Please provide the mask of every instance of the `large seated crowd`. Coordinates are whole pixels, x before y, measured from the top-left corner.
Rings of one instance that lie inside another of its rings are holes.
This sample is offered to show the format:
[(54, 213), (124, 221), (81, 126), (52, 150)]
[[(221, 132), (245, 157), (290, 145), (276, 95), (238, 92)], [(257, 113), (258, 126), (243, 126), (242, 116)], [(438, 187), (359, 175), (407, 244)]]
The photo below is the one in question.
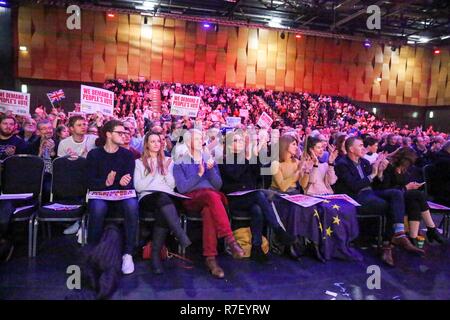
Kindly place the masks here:
[[(89, 199), (87, 206), (89, 221), (87, 229), (87, 243), (94, 246), (102, 237), (105, 218), (110, 210), (117, 209), (123, 213), (125, 235), (122, 270), (125, 275), (134, 272), (133, 257), (140, 209), (154, 210), (151, 262), (153, 273), (163, 273), (163, 264), (159, 254), (168, 234), (173, 233), (183, 250), (192, 243), (180, 223), (180, 211), (187, 215), (198, 213), (202, 219), (203, 254), (208, 271), (215, 277), (224, 278), (224, 272), (217, 260), (218, 239), (222, 239), (234, 258), (248, 257), (264, 264), (269, 257), (263, 247), (265, 225), (273, 231), (275, 241), (285, 248), (287, 253), (295, 257), (300, 249), (300, 237), (308, 238), (321, 256), (327, 258), (359, 259), (350, 243), (359, 235), (356, 215), (382, 215), (386, 221), (379, 257), (387, 264), (394, 267), (393, 246), (398, 247), (414, 254), (424, 255), (425, 251), (420, 244), (420, 223), (424, 224), (428, 241), (442, 243), (446, 240), (435, 224), (424, 190), (423, 168), (432, 165), (438, 173), (432, 178), (434, 202), (450, 207), (450, 136), (446, 133), (420, 127), (399, 126), (340, 98), (306, 93), (277, 92), (272, 90), (227, 88), (207, 85), (109, 80), (102, 85), (115, 94), (114, 117), (106, 117), (100, 114), (70, 116), (60, 105), (47, 111), (43, 105), (37, 106), (30, 117), (2, 114), (0, 120), (0, 160), (19, 154), (30, 154), (43, 158), (45, 163), (42, 203), (47, 203), (49, 199), (53, 160), (58, 157), (87, 158), (87, 184), (90, 191), (115, 190), (136, 190), (137, 197), (113, 202), (100, 199)], [(13, 250), (12, 222), (13, 212), (20, 205), (13, 200), (0, 200), (0, 258), (7, 261)], [(172, 93), (201, 96), (201, 103), (196, 119), (170, 115)], [(361, 205), (343, 201), (328, 207), (326, 201), (314, 205), (311, 210), (285, 200), (279, 195), (296, 195), (297, 193), (317, 197), (333, 194), (346, 194)], [(250, 219), (251, 249), (249, 253), (244, 251), (231, 227), (229, 216), (238, 211), (247, 212)], [(312, 231), (315, 225), (326, 238), (341, 244), (339, 249), (326, 249), (321, 237), (316, 241)], [(270, 128), (262, 128), (257, 125), (259, 117), (264, 111), (274, 120)], [(156, 88), (161, 94), (161, 108), (154, 110), (150, 92)], [(241, 117), (241, 124), (232, 128), (227, 125), (227, 117)], [(81, 226), (78, 222), (68, 228), (64, 233), (76, 233)], [(335, 220), (326, 227), (327, 214)], [(338, 233), (336, 227), (349, 228), (346, 232)], [(185, 195), (190, 199), (179, 198), (174, 192)]]

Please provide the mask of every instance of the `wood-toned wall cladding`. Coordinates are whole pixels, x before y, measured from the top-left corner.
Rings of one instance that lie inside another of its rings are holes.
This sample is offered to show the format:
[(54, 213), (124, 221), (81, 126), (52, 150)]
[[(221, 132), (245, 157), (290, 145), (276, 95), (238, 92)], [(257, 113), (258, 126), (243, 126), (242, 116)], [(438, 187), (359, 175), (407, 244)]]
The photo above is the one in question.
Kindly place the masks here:
[(242, 88), (247, 87), (291, 91), (299, 91), (346, 96), (361, 101), (381, 102), (418, 105), (450, 105), (450, 57), (448, 48), (442, 48), (440, 55), (434, 55), (431, 49), (404, 46), (394, 52), (387, 46), (374, 45), (367, 49), (360, 42), (342, 41), (338, 44), (332, 39), (308, 36), (297, 39), (294, 34), (287, 33), (285, 38), (281, 39), (280, 32), (264, 29), (252, 29), (243, 27), (219, 26), (218, 30), (206, 30), (199, 23), (154, 17), (147, 17), (147, 25), (141, 15), (116, 14), (108, 18), (104, 12), (82, 11), (81, 30), (67, 30), (66, 25), (67, 15), (63, 9), (38, 6), (28, 6), (19, 8), (18, 23), (18, 42), (20, 46), (27, 46), (28, 52), (19, 52), (18, 63), (18, 77), (93, 82), (100, 82), (112, 78), (137, 79), (140, 75), (147, 79), (188, 83), (203, 83)]

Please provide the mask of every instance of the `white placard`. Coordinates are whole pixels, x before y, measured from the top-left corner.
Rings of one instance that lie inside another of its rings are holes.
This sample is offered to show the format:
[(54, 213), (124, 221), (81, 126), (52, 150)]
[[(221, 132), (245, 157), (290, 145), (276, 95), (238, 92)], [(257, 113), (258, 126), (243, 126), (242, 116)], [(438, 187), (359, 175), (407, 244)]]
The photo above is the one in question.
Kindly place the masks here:
[(73, 210), (77, 209), (81, 207), (81, 205), (69, 205), (56, 203), (52, 203), (54, 204), (44, 206), (44, 208), (53, 210), (58, 211), (62, 211)]
[(324, 201), (322, 200), (324, 199), (320, 199), (312, 197), (305, 195), (300, 194), (298, 195), (289, 195), (283, 196), (281, 197), (291, 202), (303, 207), (310, 207), (317, 204)]
[(21, 194), (1, 194), (0, 196), (0, 200), (19, 200), (28, 199), (32, 197), (33, 195), (33, 193), (23, 193)]
[(142, 192), (152, 192), (150, 193), (157, 192), (162, 192), (175, 197), (183, 199), (192, 199), (192, 198), (176, 192), (172, 191), (173, 192), (168, 191), (154, 190), (146, 190)]
[(13, 91), (5, 90), (0, 90), (0, 112), (6, 113), (4, 112), (10, 111), (16, 115), (21, 115), (21, 116), (30, 114), (30, 94)]
[(248, 118), (249, 114), (249, 110), (247, 109), (240, 109), (239, 113), (240, 117)]
[(107, 116), (113, 116), (114, 96), (114, 92), (104, 89), (83, 85), (81, 85), (80, 107), (80, 111), (89, 114), (93, 114), (99, 112)]
[(345, 194), (333, 194), (331, 195), (323, 195), (317, 196), (317, 197), (329, 200), (343, 200), (348, 202), (354, 205), (355, 206), (361, 206), (361, 205), (349, 196)]
[(171, 101), (171, 108), (170, 113), (173, 115), (181, 116), (196, 117), (199, 109), (201, 98), (196, 96), (192, 96), (177, 94), (172, 94)]
[(118, 201), (127, 199), (134, 198), (136, 197), (136, 193), (135, 190), (110, 190), (106, 191), (90, 191), (88, 194), (88, 200), (97, 199), (109, 201)]
[(259, 189), (256, 189), (252, 190), (248, 190), (238, 191), (227, 194), (227, 196), (239, 196), (243, 195), (257, 191), (261, 190)]
[(16, 208), (14, 212), (13, 211), (13, 215), (14, 215), (21, 212), (34, 207), (36, 206), (32, 205), (28, 205), (30, 206), (25, 206)]
[(241, 118), (239, 117), (227, 117), (226, 120), (227, 125), (231, 127), (235, 127), (241, 124)]
[(260, 117), (257, 123), (257, 125), (261, 127), (266, 129), (270, 128), (273, 122), (273, 119), (265, 112), (263, 112)]
[(69, 112), (68, 114), (68, 118), (70, 118), (74, 116), (81, 116), (86, 119), (86, 113), (82, 112)]
[(428, 207), (429, 205), (430, 209), (439, 210), (450, 210), (450, 208), (447, 207), (443, 205), (438, 204), (430, 201), (428, 201)]

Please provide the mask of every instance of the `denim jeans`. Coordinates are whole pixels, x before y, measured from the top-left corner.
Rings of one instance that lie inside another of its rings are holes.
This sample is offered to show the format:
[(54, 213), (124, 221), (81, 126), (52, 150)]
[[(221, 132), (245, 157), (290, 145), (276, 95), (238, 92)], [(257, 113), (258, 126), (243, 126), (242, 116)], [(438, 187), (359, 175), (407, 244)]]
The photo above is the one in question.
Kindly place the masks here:
[(405, 207), (404, 195), (402, 191), (397, 189), (387, 189), (385, 190), (366, 190), (359, 193), (356, 199), (362, 206), (359, 212), (361, 215), (367, 214), (382, 215), (386, 217), (386, 224), (388, 227), (385, 234), (386, 239), (390, 239), (393, 234), (393, 224), (404, 223)]
[(128, 199), (119, 201), (108, 201), (97, 199), (89, 200), (88, 205), (89, 214), (88, 235), (88, 242), (91, 246), (97, 244), (100, 240), (103, 232), (104, 220), (109, 210), (121, 210), (124, 216), (125, 240), (125, 254), (132, 254), (135, 246), (139, 215), (137, 198)]

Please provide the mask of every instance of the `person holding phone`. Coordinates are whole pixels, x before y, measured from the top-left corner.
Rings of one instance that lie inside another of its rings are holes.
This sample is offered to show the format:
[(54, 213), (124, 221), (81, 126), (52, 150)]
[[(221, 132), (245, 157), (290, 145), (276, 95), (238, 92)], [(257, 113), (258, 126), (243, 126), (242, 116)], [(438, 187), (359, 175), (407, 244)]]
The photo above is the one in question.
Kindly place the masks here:
[(379, 177), (379, 183), (378, 187), (382, 189), (390, 189), (394, 188), (403, 190), (404, 194), (406, 212), (409, 223), (409, 237), (412, 243), (417, 246), (417, 237), (419, 232), (420, 222), (422, 218), (427, 228), (426, 234), (429, 242), (436, 241), (441, 244), (445, 243), (445, 238), (437, 230), (428, 206), (425, 193), (419, 189), (426, 183), (420, 183), (415, 181), (411, 181), (410, 177), (409, 170), (416, 161), (417, 156), (414, 150), (409, 147), (403, 147), (398, 149), (395, 153), (388, 157), (388, 160), (380, 164), (384, 169)]

